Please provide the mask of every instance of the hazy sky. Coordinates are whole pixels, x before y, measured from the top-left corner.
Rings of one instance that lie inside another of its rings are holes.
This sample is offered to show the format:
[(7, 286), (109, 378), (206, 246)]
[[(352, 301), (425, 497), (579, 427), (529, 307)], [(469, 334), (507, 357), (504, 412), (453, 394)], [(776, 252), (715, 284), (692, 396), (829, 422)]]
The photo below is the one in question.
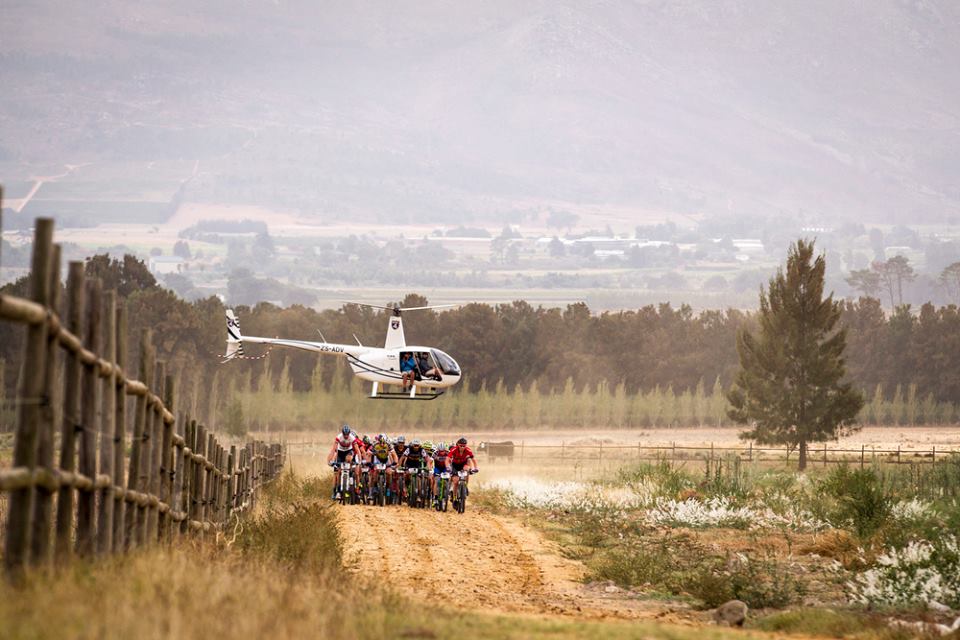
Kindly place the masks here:
[(957, 222), (960, 214), (960, 73), (960, 4), (950, 0), (766, 2), (711, 0), (611, 2), (392, 2), (236, 1), (140, 3), (105, 0), (92, 3), (6, 0), (0, 10), (7, 28), (0, 42), (0, 167), (10, 182), (78, 163), (91, 163), (72, 178), (86, 182), (90, 192), (131, 179), (124, 197), (166, 197), (197, 168), (186, 198), (214, 202), (244, 201), (316, 215), (375, 220), (397, 216), (454, 222), (524, 207), (617, 212), (629, 216), (781, 212), (830, 220), (855, 219), (879, 222)]

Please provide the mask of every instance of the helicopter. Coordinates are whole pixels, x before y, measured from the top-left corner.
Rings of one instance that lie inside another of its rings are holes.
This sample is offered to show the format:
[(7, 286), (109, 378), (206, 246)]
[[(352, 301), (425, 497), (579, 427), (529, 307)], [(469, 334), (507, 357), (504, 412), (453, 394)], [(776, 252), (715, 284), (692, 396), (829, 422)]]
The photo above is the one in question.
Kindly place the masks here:
[[(321, 342), (288, 339), (242, 336), (239, 321), (232, 309), (226, 309), (227, 339), (222, 364), (237, 359), (250, 359), (243, 353), (243, 342), (290, 347), (323, 354), (345, 357), (353, 372), (359, 378), (373, 383), (369, 399), (433, 400), (443, 394), (445, 390), (458, 383), (462, 375), (459, 365), (450, 355), (434, 347), (406, 345), (402, 321), (403, 312), (452, 307), (456, 305), (443, 305), (412, 307), (383, 306), (357, 303), (361, 306), (390, 311), (385, 341), (383, 348), (363, 345), (355, 335), (357, 345), (328, 343), (320, 331)], [(400, 364), (401, 354), (412, 353), (416, 367), (415, 378), (408, 391), (391, 389), (396, 386), (404, 387), (405, 383)]]

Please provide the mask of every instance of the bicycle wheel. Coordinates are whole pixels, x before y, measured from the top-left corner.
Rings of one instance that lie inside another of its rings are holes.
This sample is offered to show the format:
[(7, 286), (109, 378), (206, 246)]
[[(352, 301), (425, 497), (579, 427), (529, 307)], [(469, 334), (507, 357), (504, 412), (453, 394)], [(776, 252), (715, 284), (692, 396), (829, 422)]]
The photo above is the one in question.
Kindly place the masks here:
[(446, 513), (448, 509), (449, 495), (449, 487), (445, 478), (441, 481), (443, 482), (441, 501), (442, 499), (442, 511)]
[(458, 494), (457, 509), (458, 513), (463, 514), (465, 511), (465, 505), (467, 493), (466, 488), (466, 483), (464, 478), (459, 482), (458, 489)]
[(382, 507), (386, 505), (386, 487), (387, 485), (385, 475), (385, 471), (380, 471), (378, 477), (378, 491), (377, 500), (378, 504)]

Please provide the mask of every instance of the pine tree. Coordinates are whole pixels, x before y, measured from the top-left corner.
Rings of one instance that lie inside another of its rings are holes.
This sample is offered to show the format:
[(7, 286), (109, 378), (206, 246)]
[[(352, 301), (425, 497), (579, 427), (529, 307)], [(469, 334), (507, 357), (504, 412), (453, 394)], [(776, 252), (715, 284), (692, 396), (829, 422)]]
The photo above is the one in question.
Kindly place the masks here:
[(842, 306), (830, 296), (823, 297), (825, 262), (823, 255), (814, 258), (813, 241), (798, 240), (790, 249), (785, 270), (780, 269), (770, 281), (768, 290), (760, 292), (759, 334), (755, 336), (745, 329), (739, 333), (737, 343), (741, 368), (727, 396), (731, 405), (729, 416), (738, 423), (752, 426), (740, 436), (764, 444), (785, 444), (799, 448), (799, 467), (802, 471), (806, 465), (808, 443), (836, 438), (842, 430), (849, 429), (864, 403), (862, 395), (847, 382), (842, 382), (845, 372), (843, 356), (846, 342), (846, 330), (836, 328)]

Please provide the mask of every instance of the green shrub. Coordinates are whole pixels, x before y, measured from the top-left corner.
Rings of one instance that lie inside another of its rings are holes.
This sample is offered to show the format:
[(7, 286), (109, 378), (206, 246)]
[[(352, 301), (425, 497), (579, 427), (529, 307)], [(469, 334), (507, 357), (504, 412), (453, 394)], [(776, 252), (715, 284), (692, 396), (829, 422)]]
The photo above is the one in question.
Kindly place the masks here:
[(707, 550), (689, 535), (681, 534), (655, 538), (633, 537), (627, 542), (598, 552), (590, 563), (593, 579), (610, 580), (625, 588), (648, 585), (655, 590), (673, 594), (682, 593), (690, 575), (707, 559)]
[(848, 527), (862, 539), (868, 539), (881, 529), (888, 522), (894, 500), (887, 492), (876, 472), (871, 469), (860, 469), (852, 470), (846, 465), (840, 465), (825, 478), (821, 485), (821, 495), (829, 501), (828, 512), (825, 518), (836, 526)]
[(285, 473), (265, 491), (259, 515), (239, 525), (235, 543), (242, 552), (286, 565), (294, 569), (303, 569), (314, 573), (338, 569), (341, 564), (341, 543), (334, 513), (330, 505), (321, 499), (325, 493), (326, 484), (316, 477), (304, 481), (291, 473)]
[(702, 601), (706, 607), (716, 607), (731, 599), (740, 599), (752, 608), (782, 608), (797, 601), (804, 592), (802, 585), (789, 571), (770, 554), (752, 556), (739, 555), (729, 555), (722, 561), (715, 560), (701, 565), (698, 571), (691, 576), (687, 585), (687, 591)]
[(667, 461), (662, 461), (654, 464), (644, 463), (618, 470), (617, 481), (629, 486), (644, 485), (651, 485), (657, 488), (660, 495), (671, 497), (675, 497), (682, 492), (695, 486), (693, 479), (686, 474), (680, 467), (674, 465)]

